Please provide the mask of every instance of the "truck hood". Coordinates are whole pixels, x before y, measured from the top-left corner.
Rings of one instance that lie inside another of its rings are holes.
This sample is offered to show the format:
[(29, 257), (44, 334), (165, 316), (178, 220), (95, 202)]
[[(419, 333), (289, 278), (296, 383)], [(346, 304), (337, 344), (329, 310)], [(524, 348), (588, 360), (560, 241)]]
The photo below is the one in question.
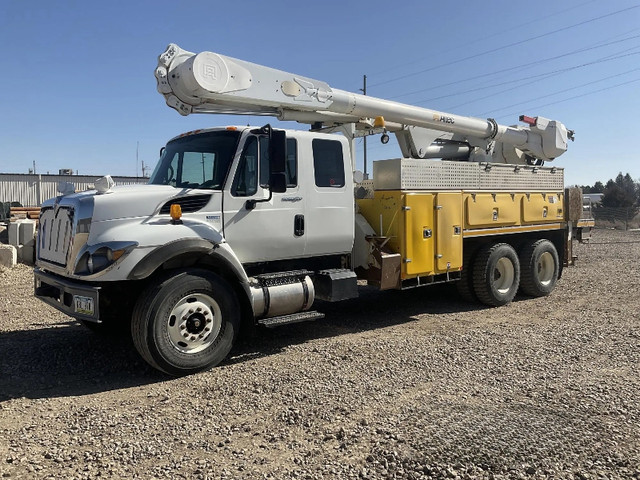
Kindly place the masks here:
[[(101, 221), (125, 218), (146, 217), (157, 214), (162, 206), (168, 201), (177, 197), (183, 197), (196, 194), (201, 195), (206, 191), (180, 188), (163, 185), (133, 185), (114, 187), (106, 194), (94, 194), (94, 208), (93, 221)], [(206, 193), (213, 195), (215, 191), (207, 190)]]

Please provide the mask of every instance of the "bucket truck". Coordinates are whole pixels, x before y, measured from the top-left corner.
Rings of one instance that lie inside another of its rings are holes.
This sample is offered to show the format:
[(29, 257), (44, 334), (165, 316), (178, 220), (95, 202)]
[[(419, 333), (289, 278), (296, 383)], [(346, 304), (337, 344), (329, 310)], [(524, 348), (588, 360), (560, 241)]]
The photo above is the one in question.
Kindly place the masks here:
[[(242, 325), (270, 327), (322, 318), (315, 301), (335, 302), (358, 297), (358, 282), (376, 286), (381, 290), (410, 288), (445, 282), (455, 283), (462, 298), (496, 307), (509, 303), (519, 291), (531, 297), (550, 295), (565, 266), (573, 263), (572, 238), (591, 228), (592, 220), (582, 218), (581, 192), (564, 189), (563, 168), (544, 166), (563, 153), (574, 134), (560, 122), (540, 117), (521, 117), (522, 126), (503, 126), (496, 122), (425, 109), (335, 89), (324, 82), (210, 52), (192, 53), (171, 44), (159, 57), (155, 74), (158, 90), (168, 105), (184, 116), (197, 113), (263, 115), (310, 125), (310, 131), (231, 126), (198, 130), (176, 136), (164, 146), (148, 185), (116, 187), (108, 176), (96, 181), (95, 190), (62, 195), (43, 203), (38, 233), (35, 296), (96, 330), (106, 330), (123, 323), (129, 327), (136, 349), (150, 365), (173, 376), (187, 374), (215, 366), (227, 356)], [(372, 180), (354, 172), (354, 139), (366, 135), (380, 135), (383, 140), (395, 133), (403, 157), (374, 162)]]

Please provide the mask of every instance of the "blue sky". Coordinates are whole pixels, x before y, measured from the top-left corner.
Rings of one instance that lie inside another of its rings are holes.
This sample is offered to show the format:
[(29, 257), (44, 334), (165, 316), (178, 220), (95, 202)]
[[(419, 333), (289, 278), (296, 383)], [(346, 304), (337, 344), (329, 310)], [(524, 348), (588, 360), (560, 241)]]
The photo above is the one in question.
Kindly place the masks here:
[[(136, 148), (139, 143), (139, 159), (153, 167), (162, 144), (180, 132), (218, 125), (264, 124), (271, 119), (206, 115), (183, 117), (165, 105), (157, 91), (153, 74), (158, 56), (170, 42), (194, 52), (208, 50), (322, 80), (333, 87), (356, 92), (362, 85), (362, 74), (368, 75), (368, 94), (457, 114), (496, 118), (501, 124), (515, 124), (519, 114), (557, 119), (576, 131), (576, 140), (553, 165), (565, 167), (566, 184), (590, 184), (628, 172), (637, 180), (640, 176), (640, 155), (636, 149), (640, 130), (640, 3), (636, 1), (464, 1), (342, 2), (258, 1), (229, 2), (163, 1), (4, 1), (0, 3), (0, 43), (4, 50), (0, 83), (0, 172), (27, 172), (35, 160), (38, 174), (69, 167), (81, 174), (135, 175), (141, 168), (136, 162)], [(375, 136), (369, 139), (369, 160), (395, 157), (400, 154), (393, 141), (383, 147)], [(307, 128), (291, 122), (290, 128)], [(362, 168), (361, 147), (357, 165)]]

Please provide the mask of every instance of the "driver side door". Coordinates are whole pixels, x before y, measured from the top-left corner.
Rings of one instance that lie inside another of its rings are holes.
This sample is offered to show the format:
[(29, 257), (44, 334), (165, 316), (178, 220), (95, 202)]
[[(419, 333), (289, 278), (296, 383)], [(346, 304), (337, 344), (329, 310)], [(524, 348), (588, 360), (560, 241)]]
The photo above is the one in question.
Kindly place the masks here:
[(246, 139), (242, 152), (235, 164), (231, 183), (225, 188), (223, 204), (223, 225), (225, 238), (242, 263), (254, 263), (303, 257), (305, 251), (306, 237), (304, 227), (305, 203), (300, 192), (297, 171), (297, 139), (288, 138), (286, 162), (287, 190), (283, 193), (271, 193), (268, 187), (269, 178), (268, 137), (263, 135), (249, 135)]

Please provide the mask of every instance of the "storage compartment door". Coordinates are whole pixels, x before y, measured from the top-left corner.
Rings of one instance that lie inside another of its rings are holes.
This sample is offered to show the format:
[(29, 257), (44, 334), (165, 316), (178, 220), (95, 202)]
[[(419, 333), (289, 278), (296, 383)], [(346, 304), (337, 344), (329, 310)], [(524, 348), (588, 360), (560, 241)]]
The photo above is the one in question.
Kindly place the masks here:
[(434, 236), (433, 225), (434, 221), (433, 204), (434, 194), (406, 194), (404, 207), (405, 229), (404, 235), (405, 239), (405, 270), (407, 275), (415, 275), (432, 274), (434, 269)]
[(449, 271), (458, 271), (462, 265), (462, 224), (463, 220), (462, 193), (438, 193), (436, 196), (435, 215), (436, 219), (436, 247), (435, 256), (437, 273), (443, 273)]

